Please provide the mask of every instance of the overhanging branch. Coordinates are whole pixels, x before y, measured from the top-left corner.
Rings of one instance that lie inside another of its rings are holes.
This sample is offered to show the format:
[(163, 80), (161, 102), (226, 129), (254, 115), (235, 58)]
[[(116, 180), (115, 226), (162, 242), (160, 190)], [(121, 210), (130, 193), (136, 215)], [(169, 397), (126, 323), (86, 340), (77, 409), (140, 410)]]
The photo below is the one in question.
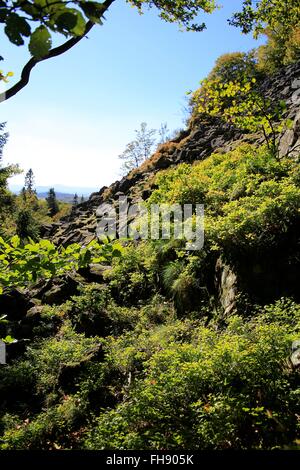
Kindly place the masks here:
[[(40, 59), (31, 58), (24, 67), (22, 71), (20, 80), (16, 84), (6, 91), (0, 94), (0, 103), (7, 100), (18, 93), (22, 89), (28, 84), (30, 77), (31, 71), (37, 64), (41, 62), (60, 55), (66, 52), (73, 47), (87, 35), (93, 27), (95, 23), (89, 20), (86, 25), (85, 30), (83, 34), (79, 36), (73, 37), (67, 41), (63, 44), (57, 47), (50, 50), (47, 55)], [(106, 0), (103, 4), (103, 14), (107, 11), (110, 6), (115, 0)]]

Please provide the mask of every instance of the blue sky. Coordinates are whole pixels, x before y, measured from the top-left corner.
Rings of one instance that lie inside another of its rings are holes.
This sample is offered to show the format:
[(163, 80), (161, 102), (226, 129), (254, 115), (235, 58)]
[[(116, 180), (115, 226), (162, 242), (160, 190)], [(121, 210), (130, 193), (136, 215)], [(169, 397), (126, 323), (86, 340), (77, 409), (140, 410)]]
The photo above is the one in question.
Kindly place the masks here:
[[(100, 187), (111, 183), (119, 177), (119, 156), (128, 142), (134, 138), (134, 131), (143, 120), (151, 127), (157, 128), (166, 121), (170, 130), (183, 127), (185, 97), (186, 91), (196, 89), (200, 80), (208, 74), (218, 56), (227, 52), (246, 51), (260, 44), (249, 36), (242, 35), (238, 29), (228, 26), (227, 21), (232, 12), (239, 10), (243, 0), (220, 0), (224, 5), (222, 9), (211, 15), (205, 15), (207, 30), (201, 33), (180, 32), (177, 25), (168, 24), (159, 19), (154, 9), (141, 16), (123, 0), (117, 0), (106, 16), (107, 20), (103, 26), (94, 28), (89, 35), (70, 51), (63, 55), (40, 64), (33, 71), (29, 85), (12, 99), (0, 104), (0, 121), (6, 121), (10, 137), (4, 153), (4, 162), (17, 163), (26, 171), (30, 166), (34, 172), (37, 185), (48, 185), (63, 184), (71, 186)], [(6, 40), (1, 43), (1, 54), (6, 60), (0, 64), (5, 71), (14, 70), (15, 76), (10, 84), (14, 83), (23, 65), (29, 57), (26, 47), (15, 47)], [(23, 184), (24, 174), (11, 179), (12, 184)]]

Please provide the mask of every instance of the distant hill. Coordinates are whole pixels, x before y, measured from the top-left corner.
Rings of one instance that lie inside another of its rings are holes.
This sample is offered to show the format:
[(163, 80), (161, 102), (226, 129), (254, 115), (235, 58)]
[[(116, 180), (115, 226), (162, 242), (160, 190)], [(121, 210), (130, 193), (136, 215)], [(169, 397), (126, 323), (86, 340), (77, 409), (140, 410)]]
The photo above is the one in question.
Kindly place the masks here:
[[(56, 196), (58, 201), (69, 203), (72, 203), (74, 198), (74, 194), (76, 193), (70, 193), (56, 192)], [(48, 191), (44, 192), (37, 192), (37, 195), (39, 199), (45, 199), (48, 195)], [(84, 196), (84, 199), (87, 200), (88, 198), (88, 196)], [(80, 201), (81, 196), (78, 195)]]
[[(64, 202), (72, 202), (74, 197), (75, 192), (78, 195), (79, 201), (82, 195), (86, 201), (92, 193), (98, 191), (100, 188), (88, 187), (77, 187), (67, 186), (59, 184), (50, 186), (37, 186), (36, 189), (38, 198), (43, 199), (47, 197), (50, 187), (54, 187), (56, 194), (58, 200)], [(10, 185), (10, 190), (14, 193), (18, 194), (23, 187), (20, 185)]]

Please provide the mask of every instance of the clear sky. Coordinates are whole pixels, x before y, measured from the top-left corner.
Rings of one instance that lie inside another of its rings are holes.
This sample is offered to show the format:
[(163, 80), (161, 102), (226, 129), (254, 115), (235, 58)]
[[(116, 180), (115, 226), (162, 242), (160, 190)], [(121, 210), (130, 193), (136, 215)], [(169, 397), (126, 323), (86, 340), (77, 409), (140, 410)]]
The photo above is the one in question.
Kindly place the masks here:
[[(95, 27), (75, 48), (61, 56), (37, 65), (33, 71), (29, 85), (12, 99), (0, 104), (0, 122), (6, 121), (10, 137), (4, 153), (4, 163), (19, 163), (23, 170), (33, 169), (37, 185), (51, 186), (57, 184), (100, 188), (119, 178), (119, 155), (134, 136), (134, 131), (143, 120), (151, 127), (157, 128), (165, 121), (171, 130), (183, 127), (185, 97), (186, 91), (196, 89), (200, 80), (208, 74), (218, 56), (226, 52), (246, 51), (258, 45), (251, 37), (242, 35), (239, 30), (228, 25), (227, 20), (233, 12), (240, 9), (243, 0), (220, 0), (224, 7), (211, 15), (205, 15), (207, 30), (201, 33), (180, 32), (177, 25), (166, 23), (159, 19), (154, 9), (141, 16), (123, 0), (117, 0), (108, 13), (104, 25)], [(13, 84), (29, 56), (26, 47), (14, 47), (6, 39), (1, 41), (1, 54), (5, 59), (0, 66), (6, 71), (13, 70), (15, 74), (9, 85)], [(23, 183), (24, 174), (10, 179), (13, 184)]]

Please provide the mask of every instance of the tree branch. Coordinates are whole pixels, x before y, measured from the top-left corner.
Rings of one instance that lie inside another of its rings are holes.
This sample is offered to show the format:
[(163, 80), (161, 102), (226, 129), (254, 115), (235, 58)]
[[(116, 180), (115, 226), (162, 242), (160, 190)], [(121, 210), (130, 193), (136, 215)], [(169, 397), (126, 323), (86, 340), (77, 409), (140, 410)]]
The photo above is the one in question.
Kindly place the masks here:
[[(29, 81), (31, 72), (36, 65), (41, 62), (60, 55), (66, 52), (76, 45), (79, 42), (88, 34), (95, 24), (95, 23), (89, 20), (86, 25), (84, 33), (82, 35), (73, 37), (67, 41), (63, 44), (50, 50), (47, 55), (40, 59), (37, 59), (33, 57), (29, 60), (22, 70), (20, 80), (16, 84), (6, 91), (0, 94), (0, 103), (7, 100), (15, 95), (27, 85)], [(107, 0), (102, 4), (104, 8), (102, 15), (104, 14), (115, 0)]]

